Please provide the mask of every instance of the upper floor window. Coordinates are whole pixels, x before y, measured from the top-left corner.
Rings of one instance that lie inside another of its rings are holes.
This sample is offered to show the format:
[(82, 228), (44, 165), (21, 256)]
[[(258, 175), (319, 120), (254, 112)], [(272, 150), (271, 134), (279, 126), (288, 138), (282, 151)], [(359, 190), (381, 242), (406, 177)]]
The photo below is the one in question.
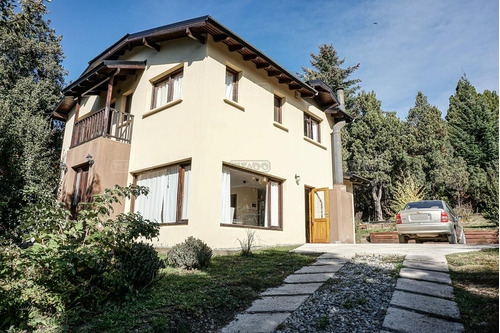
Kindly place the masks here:
[(282, 124), (282, 110), (283, 98), (280, 97), (276, 95), (274, 95), (274, 121), (278, 123)]
[(239, 73), (236, 71), (228, 67), (226, 67), (226, 75), (225, 84), (226, 88), (225, 93), (225, 98), (232, 101), (237, 102), (238, 100), (238, 83)]
[(318, 120), (307, 114), (304, 114), (304, 136), (305, 136), (319, 143), (321, 142), (320, 137), (320, 125)]
[(152, 109), (160, 107), (170, 102), (181, 98), (182, 89), (183, 69), (172, 73), (156, 82), (154, 82), (152, 104)]

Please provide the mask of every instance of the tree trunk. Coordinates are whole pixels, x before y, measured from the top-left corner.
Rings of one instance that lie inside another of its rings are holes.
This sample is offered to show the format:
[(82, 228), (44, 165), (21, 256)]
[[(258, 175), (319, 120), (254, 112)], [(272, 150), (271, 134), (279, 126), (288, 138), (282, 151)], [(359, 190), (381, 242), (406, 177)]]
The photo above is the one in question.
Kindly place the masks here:
[(381, 221), (383, 220), (383, 216), (381, 204), (382, 192), (382, 184), (376, 183), (375, 182), (372, 186), (372, 197), (374, 202), (375, 210), (375, 217), (377, 221)]

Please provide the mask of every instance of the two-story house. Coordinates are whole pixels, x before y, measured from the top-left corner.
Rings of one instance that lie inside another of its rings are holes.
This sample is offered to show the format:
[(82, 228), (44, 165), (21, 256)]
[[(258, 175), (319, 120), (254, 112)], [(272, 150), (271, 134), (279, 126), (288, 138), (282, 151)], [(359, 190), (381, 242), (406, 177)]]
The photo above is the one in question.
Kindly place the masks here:
[(237, 239), (245, 239), (247, 229), (255, 230), (259, 245), (297, 244), (306, 242), (354, 242), (352, 183), (357, 179), (342, 174), (340, 128), (352, 118), (344, 112), (342, 90), (335, 92), (322, 81), (303, 82), (253, 46), (209, 16), (207, 16), (126, 35), (89, 62), (89, 66), (79, 78), (63, 90), (64, 98), (53, 112), (53, 116), (66, 122), (62, 155), (63, 171), (61, 198), (76, 215), (79, 202), (89, 200), (90, 196), (118, 184), (124, 186), (131, 183), (148, 186), (150, 190), (149, 196), (130, 200), (115, 208), (117, 212), (135, 211), (162, 224), (159, 239), (154, 245), (158, 247), (170, 247), (192, 235), (203, 240), (215, 248), (233, 248), (238, 246)]

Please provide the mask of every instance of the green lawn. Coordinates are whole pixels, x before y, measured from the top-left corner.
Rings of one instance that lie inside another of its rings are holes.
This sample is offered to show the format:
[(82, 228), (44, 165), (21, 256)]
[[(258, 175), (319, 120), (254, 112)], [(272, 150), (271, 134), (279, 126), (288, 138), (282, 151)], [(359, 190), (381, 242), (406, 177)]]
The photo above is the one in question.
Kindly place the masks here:
[(456, 300), (467, 332), (499, 332), (499, 249), (484, 249), (479, 251), (448, 255), (447, 258), (453, 283)]
[(238, 255), (214, 256), (208, 269), (201, 271), (190, 271), (170, 268), (162, 269), (159, 280), (143, 294), (119, 304), (112, 303), (103, 308), (100, 314), (88, 313), (85, 316), (81, 315), (70, 323), (68, 329), (75, 332), (201, 332), (219, 329), (231, 321), (235, 314), (247, 308), (261, 291), (281, 284), (285, 277), (301, 267), (314, 261), (317, 255), (303, 255), (287, 252), (294, 247), (285, 247), (255, 251), (253, 255), (246, 257)]

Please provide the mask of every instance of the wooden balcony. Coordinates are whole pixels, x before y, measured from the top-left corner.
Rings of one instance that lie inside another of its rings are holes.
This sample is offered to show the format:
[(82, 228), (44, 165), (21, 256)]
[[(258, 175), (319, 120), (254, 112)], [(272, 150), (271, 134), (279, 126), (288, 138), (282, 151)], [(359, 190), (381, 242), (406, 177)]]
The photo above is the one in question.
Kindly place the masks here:
[(130, 144), (133, 124), (133, 115), (110, 108), (108, 111), (104, 108), (76, 122), (74, 126), (71, 144), (71, 148), (87, 142), (99, 137), (103, 137)]

